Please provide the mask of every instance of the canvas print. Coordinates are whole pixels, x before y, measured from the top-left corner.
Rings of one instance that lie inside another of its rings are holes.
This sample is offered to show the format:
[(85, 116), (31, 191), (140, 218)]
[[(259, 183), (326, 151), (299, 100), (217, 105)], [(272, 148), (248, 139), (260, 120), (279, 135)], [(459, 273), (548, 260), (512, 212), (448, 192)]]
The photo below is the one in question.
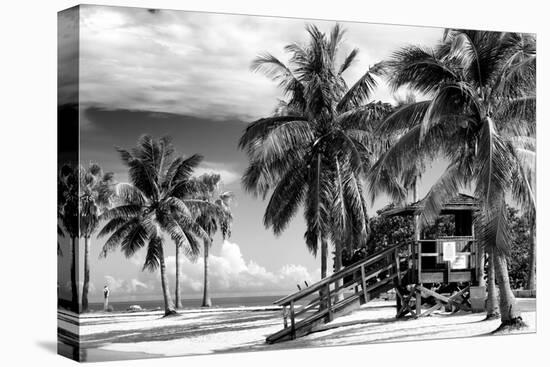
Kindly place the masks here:
[(350, 345), (536, 332), (536, 200), (535, 196), (536, 94), (536, 35), (502, 30), (473, 30), (121, 7), (82, 5), (58, 13), (58, 246), (58, 352), (80, 362)]

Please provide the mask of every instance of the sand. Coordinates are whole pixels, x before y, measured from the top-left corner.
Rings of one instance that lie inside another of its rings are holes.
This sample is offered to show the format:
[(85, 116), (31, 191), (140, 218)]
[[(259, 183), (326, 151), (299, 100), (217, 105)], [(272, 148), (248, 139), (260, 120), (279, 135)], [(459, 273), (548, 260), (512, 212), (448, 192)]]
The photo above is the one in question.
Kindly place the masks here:
[[(312, 347), (352, 345), (356, 344), (479, 336), (487, 335), (499, 326), (500, 320), (484, 321), (485, 314), (460, 312), (454, 314), (438, 311), (428, 317), (416, 319), (411, 318), (396, 320), (394, 302), (375, 300), (363, 306), (351, 314), (339, 318), (324, 326), (322, 330), (296, 340), (270, 345), (265, 344), (266, 336), (282, 329), (281, 309), (270, 308), (242, 308), (183, 311), (180, 315), (168, 318), (162, 318), (162, 312), (149, 312), (130, 314), (97, 314), (84, 316), (80, 323), (82, 346), (97, 355), (102, 351), (109, 353), (128, 353), (128, 359), (134, 355), (171, 356), (206, 354), (218, 352), (237, 352)], [(528, 326), (522, 333), (536, 332), (535, 299), (517, 299), (522, 311), (522, 315)]]

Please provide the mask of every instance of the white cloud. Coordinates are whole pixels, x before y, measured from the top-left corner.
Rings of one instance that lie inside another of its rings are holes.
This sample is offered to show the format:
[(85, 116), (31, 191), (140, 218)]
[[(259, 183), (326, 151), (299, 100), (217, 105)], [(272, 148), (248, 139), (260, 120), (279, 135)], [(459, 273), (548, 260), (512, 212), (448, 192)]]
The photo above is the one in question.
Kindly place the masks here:
[(229, 167), (225, 164), (221, 163), (204, 161), (201, 165), (194, 170), (193, 175), (198, 177), (199, 176), (206, 173), (210, 174), (215, 173), (220, 175), (224, 184), (227, 185), (239, 181), (241, 176), (239, 173), (234, 171)]
[[(270, 271), (254, 261), (245, 259), (238, 244), (226, 240), (222, 244), (218, 255), (209, 255), (209, 277), (210, 291), (212, 295), (221, 294), (228, 295), (235, 294), (249, 294), (286, 293), (296, 290), (296, 284), (303, 285), (305, 281), (311, 284), (320, 278), (320, 273), (316, 271), (311, 273), (304, 266), (292, 264), (285, 265), (276, 271)], [(204, 262), (202, 257), (193, 263), (185, 257), (182, 261), (182, 271), (181, 286), (184, 294), (201, 294), (203, 287)], [(158, 271), (153, 273), (143, 272), (139, 275), (140, 282), (148, 286), (148, 291), (160, 292), (160, 283)], [(175, 256), (167, 256), (166, 264), (172, 292), (173, 290), (175, 275)]]
[(115, 293), (118, 295), (132, 295), (138, 293), (146, 293), (151, 288), (146, 284), (134, 278), (130, 279), (123, 279), (112, 277), (114, 276), (106, 275), (104, 277), (105, 283), (109, 288), (111, 292)]

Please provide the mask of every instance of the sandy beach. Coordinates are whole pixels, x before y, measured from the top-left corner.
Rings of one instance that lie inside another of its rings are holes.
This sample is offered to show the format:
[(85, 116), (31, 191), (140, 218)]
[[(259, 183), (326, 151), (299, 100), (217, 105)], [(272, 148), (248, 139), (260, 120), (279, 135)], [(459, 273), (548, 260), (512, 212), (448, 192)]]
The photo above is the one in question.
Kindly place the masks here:
[[(437, 312), (426, 318), (395, 320), (394, 301), (376, 300), (365, 305), (351, 314), (341, 317), (326, 325), (319, 331), (296, 340), (270, 345), (265, 343), (266, 336), (282, 328), (281, 310), (275, 307), (220, 308), (181, 311), (180, 315), (162, 319), (162, 312), (157, 311), (133, 313), (89, 314), (81, 316), (80, 325), (76, 326), (70, 314), (60, 311), (58, 318), (59, 328), (74, 333), (79, 328), (83, 360), (89, 361), (194, 355), (221, 352), (237, 352), (312, 347), (339, 346), (372, 343), (480, 336), (489, 334), (499, 326), (500, 320), (484, 321), (485, 314)], [(525, 320), (529, 327), (520, 332), (530, 333), (536, 331), (535, 299), (518, 299)], [(61, 344), (60, 349), (69, 347)]]

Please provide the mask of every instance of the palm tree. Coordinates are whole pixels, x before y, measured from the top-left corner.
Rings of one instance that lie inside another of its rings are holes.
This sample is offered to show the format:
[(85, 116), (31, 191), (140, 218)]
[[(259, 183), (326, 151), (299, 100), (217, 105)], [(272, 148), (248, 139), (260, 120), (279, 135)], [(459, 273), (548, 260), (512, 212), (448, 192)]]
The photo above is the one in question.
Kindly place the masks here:
[[(242, 178), (243, 187), (255, 196), (261, 196), (264, 200), (272, 190), (264, 216), (264, 224), (277, 235), (281, 234), (302, 205), (307, 228), (304, 237), (308, 248), (315, 256), (321, 243), (321, 277), (327, 277), (328, 240), (331, 236), (340, 237), (342, 233), (351, 232), (358, 238), (366, 239), (368, 218), (364, 196), (365, 190), (362, 177), (369, 162), (373, 123), (389, 110), (390, 105), (379, 103), (366, 103), (370, 98), (376, 85), (374, 77), (378, 68), (371, 68), (350, 88), (342, 76), (353, 63), (358, 53), (357, 48), (351, 51), (340, 65), (337, 61), (344, 32), (337, 24), (327, 36), (314, 26), (308, 26), (309, 43), (304, 45), (293, 43), (284, 48), (291, 55), (288, 66), (269, 53), (257, 57), (252, 64), (252, 70), (262, 72), (278, 83), (286, 99), (274, 115), (250, 123), (240, 140), (239, 145), (248, 155), (249, 165)], [(337, 259), (341, 249), (336, 240)]]
[(204, 267), (204, 283), (202, 307), (211, 307), (212, 303), (209, 293), (208, 274), (209, 250), (213, 243), (214, 234), (219, 230), (224, 240), (231, 235), (232, 215), (230, 205), (233, 195), (230, 191), (222, 191), (222, 182), (220, 174), (204, 174), (197, 178), (198, 183), (202, 188), (202, 193), (196, 197), (212, 204), (212, 205), (201, 210), (196, 220), (203, 230), (207, 233), (208, 239), (203, 241)]
[(514, 199), (524, 207), (534, 209), (535, 203), (531, 178), (533, 169), (524, 163), (526, 154), (521, 149), (521, 143), (534, 134), (535, 82), (535, 39), (530, 35), (512, 33), (451, 30), (446, 31), (442, 41), (433, 51), (410, 45), (401, 49), (384, 65), (391, 86), (395, 89), (405, 86), (416, 92), (428, 96), (428, 100), (407, 105), (388, 117), (381, 126), (380, 131), (404, 131), (403, 135), (380, 159), (369, 174), (369, 180), (372, 190), (384, 190), (383, 176), (401, 176), (415, 156), (427, 154), (445, 157), (450, 162), (446, 170), (429, 191), (422, 217), (425, 222), (433, 221), (445, 201), (456, 194), (460, 187), (472, 185), (482, 207), (478, 220), (480, 231), (479, 241), (494, 258), (495, 273), (500, 293), (500, 306), (502, 327), (521, 327), (523, 323), (510, 289), (506, 260), (510, 245), (504, 209), (506, 193), (511, 193)]
[(165, 316), (176, 313), (170, 293), (166, 272), (165, 255), (165, 236), (169, 236), (177, 247), (181, 247), (186, 254), (194, 259), (200, 252), (199, 240), (208, 238), (207, 234), (195, 221), (195, 207), (200, 206), (200, 200), (185, 198), (193, 186), (189, 179), (193, 171), (203, 159), (200, 155), (193, 155), (187, 158), (179, 157), (173, 159), (174, 149), (168, 137), (156, 140), (146, 134), (139, 139), (136, 147), (129, 151), (118, 147), (122, 160), (129, 170), (130, 183), (117, 184), (116, 191), (120, 203), (106, 212), (100, 217), (108, 221), (97, 236), (100, 237), (111, 234), (103, 246), (103, 256), (119, 246), (126, 257), (131, 257), (141, 248), (146, 247), (147, 251), (143, 269), (153, 271), (159, 268), (165, 307)]
[[(78, 212), (78, 176), (77, 169), (69, 165), (63, 165), (60, 170), (57, 181), (58, 189), (58, 214), (65, 231), (69, 236), (71, 240), (71, 266), (70, 270), (71, 288), (71, 309), (75, 312), (79, 312), (78, 291), (78, 287), (76, 269), (78, 239), (79, 235)], [(63, 230), (58, 224), (58, 234), (63, 234)], [(58, 253), (60, 252), (59, 243), (58, 245)]]
[(79, 168), (80, 184), (79, 188), (80, 206), (80, 236), (84, 238), (84, 278), (82, 294), (82, 308), (83, 312), (88, 311), (88, 296), (90, 275), (89, 256), (90, 238), (99, 225), (99, 218), (102, 212), (110, 206), (114, 193), (114, 173), (109, 173), (103, 174), (101, 167), (96, 164), (92, 164), (87, 168)]

